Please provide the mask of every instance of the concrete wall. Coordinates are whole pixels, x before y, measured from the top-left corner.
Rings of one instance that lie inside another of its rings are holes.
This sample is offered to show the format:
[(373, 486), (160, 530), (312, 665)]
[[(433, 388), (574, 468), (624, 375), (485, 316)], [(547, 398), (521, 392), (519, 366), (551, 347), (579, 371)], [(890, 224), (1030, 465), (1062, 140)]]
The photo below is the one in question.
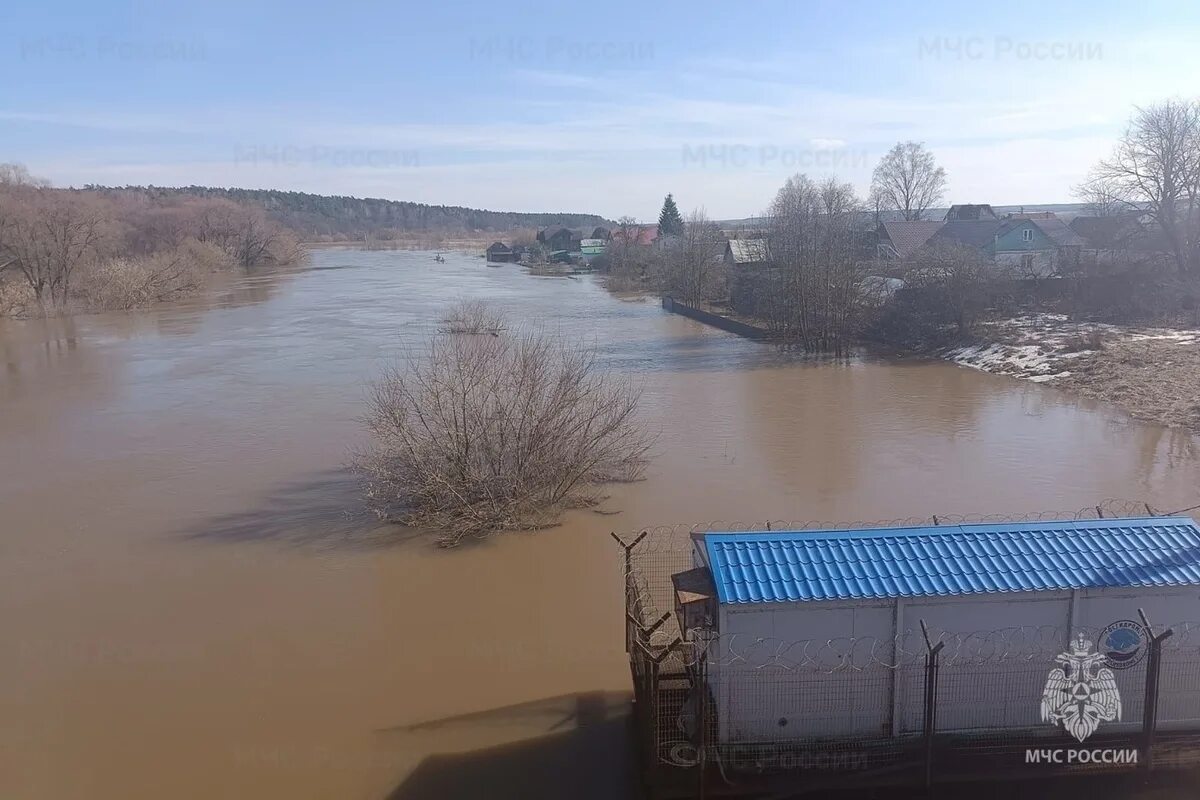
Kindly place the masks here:
[(662, 306), (665, 310), (686, 316), (729, 332), (750, 338), (759, 339), (764, 338), (769, 334), (766, 330), (689, 306), (670, 297), (662, 297)]

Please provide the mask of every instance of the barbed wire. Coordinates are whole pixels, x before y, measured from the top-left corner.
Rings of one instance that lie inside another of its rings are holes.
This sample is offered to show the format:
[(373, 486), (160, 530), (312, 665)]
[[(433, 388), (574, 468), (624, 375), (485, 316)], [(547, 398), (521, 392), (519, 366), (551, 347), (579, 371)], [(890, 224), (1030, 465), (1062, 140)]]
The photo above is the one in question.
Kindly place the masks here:
[[(893, 637), (844, 637), (824, 639), (793, 640), (737, 634), (726, 634), (678, 642), (670, 646), (683, 666), (696, 666), (706, 654), (708, 667), (734, 668), (823, 674), (862, 672), (872, 669), (894, 670), (923, 665), (928, 649), (922, 632), (908, 630)], [(1098, 644), (1104, 629), (1087, 627), (1023, 626), (1000, 629), (968, 632), (939, 632), (932, 640), (942, 644), (938, 663), (943, 667), (1000, 665), (1033, 662), (1040, 668), (1066, 650), (1071, 639), (1080, 634), (1093, 644)], [(1200, 655), (1200, 622), (1178, 622), (1168, 625), (1154, 625), (1156, 631), (1171, 629), (1174, 634), (1161, 645), (1164, 657), (1175, 655)]]
[(1144, 501), (1111, 498), (1072, 512), (1054, 511), (984, 514), (937, 514), (921, 517), (914, 516), (880, 520), (831, 521), (825, 520), (790, 521), (784, 519), (737, 521), (717, 520), (703, 523), (648, 526), (637, 529), (624, 537), (631, 541), (644, 532), (648, 534), (639, 545), (643, 552), (660, 548), (670, 549), (681, 543), (680, 535), (715, 532), (776, 532), (833, 529), (863, 529), (942, 526), (970, 524), (991, 524), (1048, 521), (1063, 521), (1142, 516), (1169, 516), (1186, 513), (1200, 508), (1196, 506), (1176, 512), (1165, 512)]
[[(646, 647), (660, 652), (672, 649), (671, 657), (689, 665), (697, 663), (704, 646), (683, 640), (674, 616), (671, 575), (693, 568), (693, 534), (728, 531), (771, 532), (834, 529), (864, 529), (1077, 520), (1185, 514), (1200, 507), (1165, 513), (1144, 501), (1108, 499), (1073, 512), (1052, 511), (1000, 514), (950, 514), (853, 522), (764, 520), (755, 522), (718, 521), (648, 527), (616, 537), (623, 551), (620, 562), (630, 615), (647, 634), (643, 637)], [(926, 647), (923, 638), (909, 631), (890, 638), (858, 637), (797, 641), (751, 637), (744, 634), (718, 635), (708, 643), (709, 664), (829, 671), (860, 670), (874, 666), (895, 669), (925, 657)], [(942, 663), (948, 666), (965, 663), (1009, 662), (1051, 658), (1061, 652), (1072, 633), (1051, 626), (943, 634)], [(1178, 623), (1174, 636), (1163, 645), (1166, 650), (1200, 649), (1199, 623)]]

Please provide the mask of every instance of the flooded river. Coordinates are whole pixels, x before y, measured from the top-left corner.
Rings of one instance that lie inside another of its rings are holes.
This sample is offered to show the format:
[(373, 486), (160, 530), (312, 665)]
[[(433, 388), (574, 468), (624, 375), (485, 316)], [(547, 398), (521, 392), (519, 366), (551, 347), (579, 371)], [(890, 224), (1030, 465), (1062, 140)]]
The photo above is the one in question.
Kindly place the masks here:
[[(841, 362), (807, 360), (665, 313), (653, 302), (615, 300), (590, 279), (533, 278), (514, 265), (492, 268), (462, 254), (436, 265), (428, 253), (321, 250), (309, 269), (242, 279), (187, 303), (148, 312), (0, 324), (0, 715), (0, 798), (351, 798), (613, 796), (625, 791), (632, 771), (623, 715), (630, 680), (622, 647), (620, 583), (609, 530), (718, 519), (871, 520), (937, 513), (1072, 511), (1111, 497), (1140, 499), (1167, 510), (1194, 504), (1200, 491), (1200, 442), (1186, 434), (1130, 421), (1118, 412), (1041, 387), (940, 363), (872, 358)], [(605, 364), (643, 382), (645, 420), (660, 435), (646, 481), (616, 488), (601, 510), (573, 513), (559, 528), (443, 551), (365, 518), (342, 466), (359, 435), (364, 381), (433, 331), (448, 305), (460, 298), (482, 298), (559, 335), (597, 345)]]

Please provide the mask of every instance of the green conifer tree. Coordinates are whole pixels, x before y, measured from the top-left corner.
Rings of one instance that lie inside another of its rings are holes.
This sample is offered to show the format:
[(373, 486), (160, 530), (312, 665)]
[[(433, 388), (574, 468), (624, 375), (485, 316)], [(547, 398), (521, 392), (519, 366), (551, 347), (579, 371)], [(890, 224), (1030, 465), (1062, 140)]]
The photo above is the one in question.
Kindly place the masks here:
[(664, 200), (658, 224), (658, 232), (660, 236), (679, 235), (683, 234), (684, 222), (671, 193), (669, 193)]

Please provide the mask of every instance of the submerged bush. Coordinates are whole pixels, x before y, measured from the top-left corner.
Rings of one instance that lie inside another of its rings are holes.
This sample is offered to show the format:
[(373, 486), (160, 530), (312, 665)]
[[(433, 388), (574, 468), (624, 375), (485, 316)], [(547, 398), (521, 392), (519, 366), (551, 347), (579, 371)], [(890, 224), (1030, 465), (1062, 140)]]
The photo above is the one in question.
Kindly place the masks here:
[(210, 244), (190, 239), (173, 248), (143, 256), (120, 257), (100, 262), (87, 270), (80, 281), (79, 293), (85, 305), (98, 309), (126, 310), (172, 300), (200, 289), (210, 273), (233, 268), (232, 262), (221, 250)]
[(370, 390), (366, 420), (372, 443), (355, 458), (355, 467), (363, 477), (368, 502), (382, 518), (439, 531), (439, 542), (450, 546), (465, 537), (505, 530), (542, 528), (554, 523), (565, 508), (591, 506), (601, 499), (598, 486), (604, 482), (635, 479), (640, 473), (650, 440), (634, 418), (640, 393), (623, 377), (599, 370), (592, 350), (533, 330), (481, 336), (446, 333), (435, 336), (416, 359), (389, 368)]
[(477, 301), (462, 301), (452, 308), (450, 312), (444, 320), (443, 333), (480, 335), (478, 334), (499, 334), (504, 328), (504, 322), (503, 315), (489, 307), (485, 302)]

